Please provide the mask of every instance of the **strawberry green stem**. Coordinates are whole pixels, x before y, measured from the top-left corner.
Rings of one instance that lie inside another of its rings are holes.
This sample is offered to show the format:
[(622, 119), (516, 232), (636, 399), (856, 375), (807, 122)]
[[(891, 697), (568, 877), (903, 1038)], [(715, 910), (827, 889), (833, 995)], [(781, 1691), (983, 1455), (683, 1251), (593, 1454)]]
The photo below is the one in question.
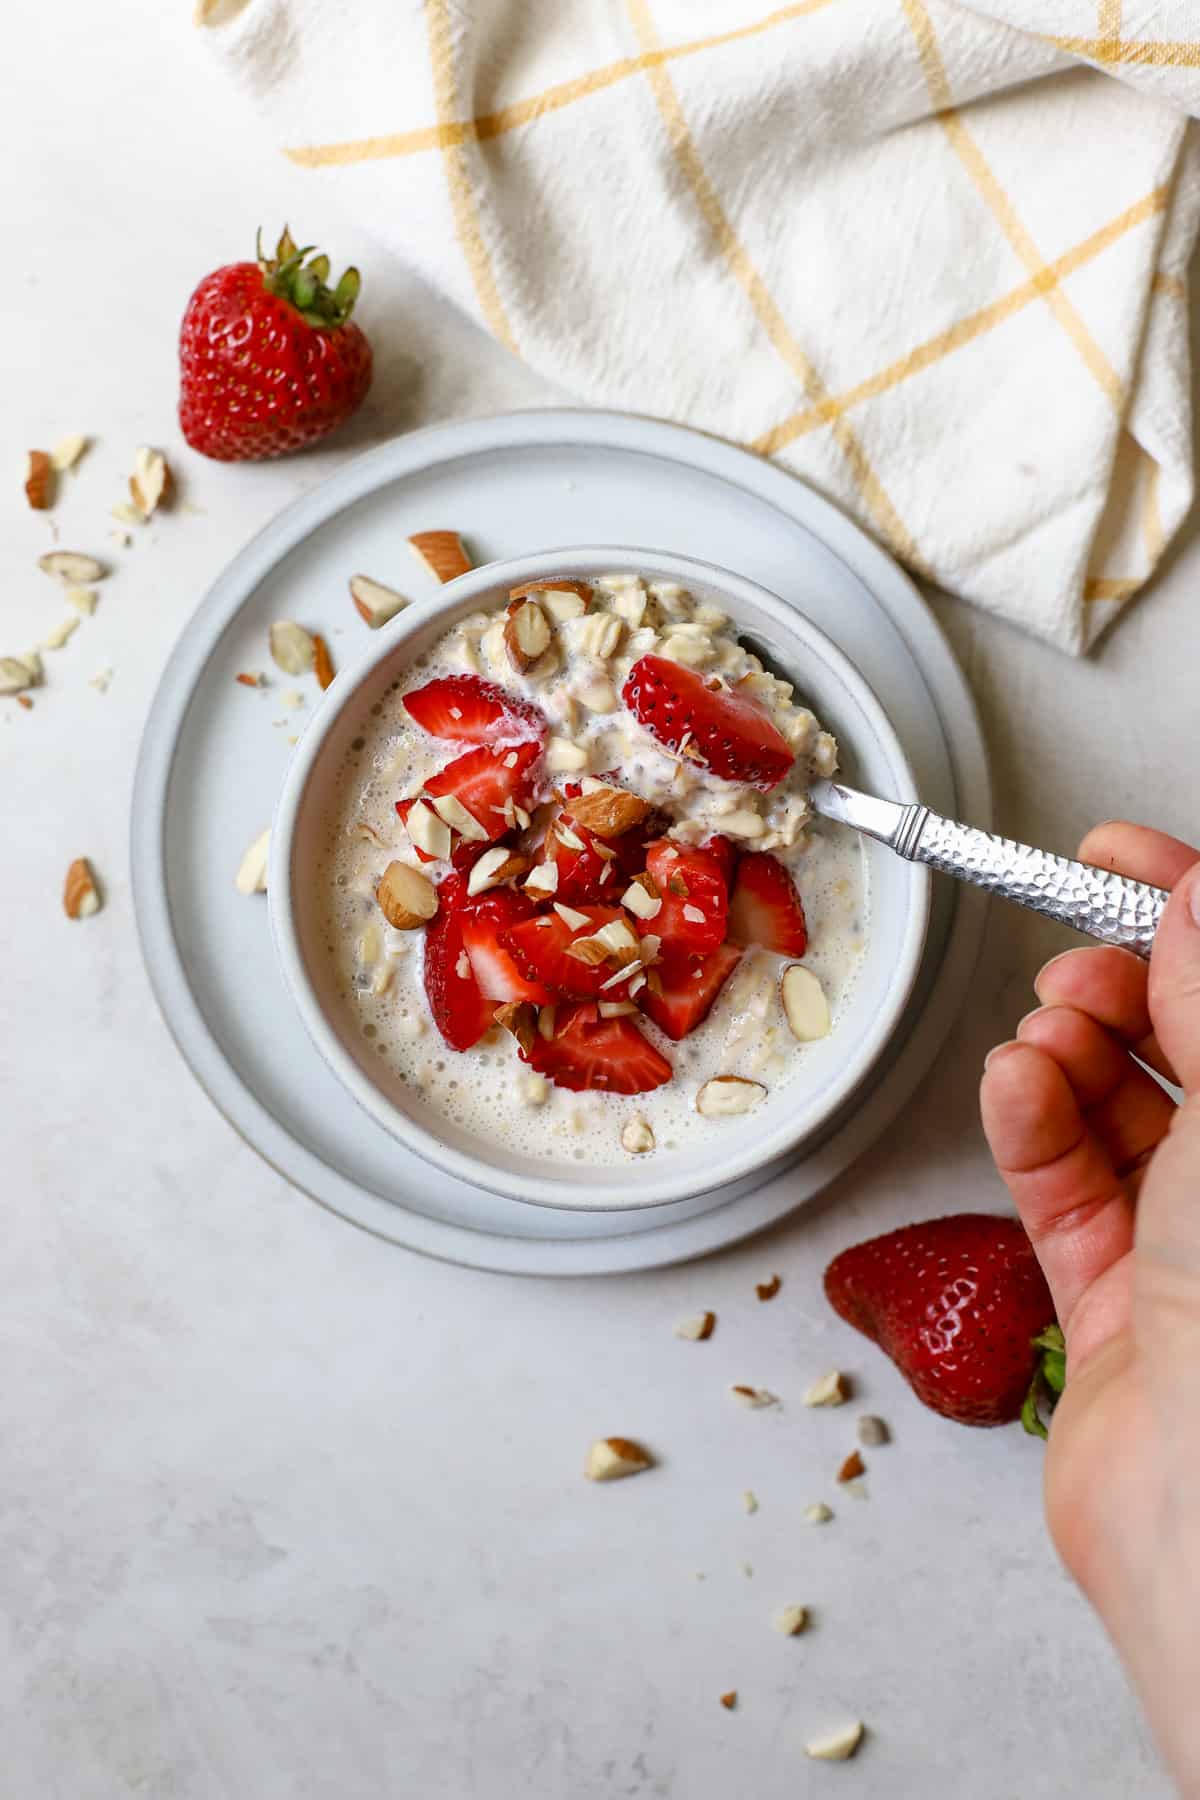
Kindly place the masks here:
[(317, 329), (335, 330), (350, 318), (361, 288), (361, 278), (356, 268), (347, 269), (332, 291), (327, 284), (330, 268), (329, 258), (323, 254), (313, 254), (315, 246), (297, 247), (286, 225), (272, 257), (263, 255), (261, 227), (256, 238), (256, 258), (267, 290), (295, 307), (308, 324)]
[(1023, 1427), (1030, 1434), (1046, 1439), (1049, 1433), (1041, 1415), (1043, 1401), (1050, 1414), (1065, 1386), (1066, 1372), (1066, 1355), (1064, 1334), (1058, 1324), (1051, 1324), (1031, 1340), (1032, 1347), (1040, 1353), (1030, 1387), (1023, 1403), (1020, 1416)]

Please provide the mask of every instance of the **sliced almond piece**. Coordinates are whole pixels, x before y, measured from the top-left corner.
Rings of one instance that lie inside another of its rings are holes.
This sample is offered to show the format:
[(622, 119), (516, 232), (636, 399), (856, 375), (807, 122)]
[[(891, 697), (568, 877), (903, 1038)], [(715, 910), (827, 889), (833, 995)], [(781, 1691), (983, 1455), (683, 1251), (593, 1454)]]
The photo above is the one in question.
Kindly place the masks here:
[[(652, 1128), (646, 1120), (639, 1115), (635, 1115), (626, 1121), (621, 1131), (620, 1140), (622, 1146), (629, 1154), (643, 1154), (653, 1151), (655, 1147), (655, 1138)], [(637, 1010), (631, 1006), (630, 1011)], [(601, 1006), (602, 1015), (604, 1010)]]
[(38, 566), (42, 571), (70, 586), (91, 584), (102, 580), (108, 572), (105, 566), (94, 558), (82, 553), (66, 551), (51, 551), (38, 558)]
[(493, 1016), (494, 1022), (508, 1032), (526, 1053), (531, 1048), (536, 1032), (536, 1010), (529, 1002), (507, 1002), (496, 1007)]
[(646, 1450), (634, 1441), (619, 1436), (595, 1441), (589, 1450), (584, 1471), (586, 1478), (595, 1481), (606, 1481), (624, 1478), (645, 1471), (653, 1466), (652, 1459)]
[(355, 609), (370, 629), (378, 629), (409, 604), (407, 597), (363, 574), (356, 574), (349, 579), (349, 590)]
[(148, 520), (160, 505), (169, 501), (172, 485), (171, 473), (162, 452), (142, 445), (135, 453), (135, 469), (129, 480), (131, 498), (142, 519)]
[(88, 858), (77, 858), (69, 865), (64, 882), (63, 897), (63, 906), (67, 917), (72, 920), (92, 916), (100, 910), (102, 901)]
[(838, 1482), (843, 1484), (855, 1480), (865, 1473), (866, 1466), (859, 1452), (855, 1450), (846, 1457), (838, 1471), (836, 1478)]
[(282, 620), (273, 622), (269, 629), (269, 648), (272, 659), (283, 672), (294, 676), (309, 672), (314, 667), (315, 647), (313, 636), (303, 627), (293, 621)]
[(313, 667), (318, 684), (322, 691), (328, 688), (335, 678), (335, 670), (325, 637), (319, 634), (313, 634)]
[(446, 530), (420, 532), (409, 536), (408, 542), (419, 559), (438, 581), (444, 584), (470, 571), (473, 566), (464, 548), (461, 538), (457, 532)]
[(849, 1396), (849, 1387), (846, 1376), (840, 1371), (834, 1369), (809, 1385), (802, 1396), (804, 1404), (809, 1407), (820, 1407), (837, 1406), (843, 1404)]
[(710, 1311), (705, 1311), (681, 1321), (674, 1327), (674, 1336), (687, 1341), (705, 1341), (711, 1337), (716, 1323), (716, 1314)]
[(550, 627), (546, 617), (537, 603), (531, 600), (521, 600), (513, 603), (507, 615), (503, 637), (509, 661), (516, 674), (525, 674), (545, 654), (550, 644)]
[(860, 1443), (866, 1447), (878, 1447), (887, 1444), (890, 1440), (890, 1433), (885, 1421), (874, 1415), (863, 1415), (857, 1420), (856, 1434)]
[(643, 922), (649, 922), (661, 911), (662, 901), (653, 877), (646, 872), (637, 877), (621, 897), (621, 904)]
[(447, 860), (451, 853), (452, 837), (449, 825), (432, 810), (431, 803), (419, 799), (408, 812), (405, 827), (413, 844), (433, 860)]
[(28, 657), (0, 657), (0, 695), (19, 695), (29, 688), (38, 685), (41, 677), (40, 658)]
[(774, 1630), (782, 1635), (796, 1636), (805, 1631), (809, 1622), (808, 1608), (798, 1605), (789, 1605), (779, 1610), (773, 1617), (771, 1622)]
[(803, 1516), (806, 1522), (813, 1524), (821, 1524), (831, 1521), (834, 1515), (831, 1509), (823, 1502), (818, 1502), (807, 1507)]
[(82, 622), (80, 615), (75, 613), (61, 620), (46, 636), (42, 641), (42, 648), (49, 650), (56, 650), (63, 647)]
[(91, 616), (95, 611), (98, 601), (98, 597), (93, 589), (73, 586), (66, 589), (65, 599), (83, 616)]
[(733, 1384), (729, 1391), (739, 1403), (751, 1409), (763, 1409), (778, 1404), (778, 1397), (768, 1390), (743, 1384)]
[(639, 1010), (630, 1000), (619, 1001), (598, 1001), (598, 1013), (601, 1018), (612, 1018), (636, 1015)]
[(534, 866), (523, 885), (526, 891), (539, 895), (548, 895), (557, 891), (558, 877), (557, 863), (551, 862), (543, 862)]
[(569, 810), (575, 824), (605, 839), (619, 837), (645, 820), (651, 809), (649, 802), (623, 788), (601, 784), (569, 801)]
[(731, 1075), (712, 1077), (699, 1090), (696, 1100), (696, 1110), (704, 1116), (712, 1118), (738, 1116), (749, 1112), (765, 1098), (767, 1090), (762, 1084)]
[(269, 857), (270, 828), (266, 828), (253, 842), (244, 854), (235, 877), (235, 886), (238, 892), (249, 895), (267, 890), (267, 869)]
[(469, 874), (467, 890), (469, 895), (479, 894), (506, 880), (525, 873), (529, 866), (528, 859), (513, 852), (507, 846), (499, 845), (484, 852), (473, 866)]
[(834, 1731), (808, 1741), (805, 1745), (805, 1753), (811, 1758), (819, 1760), (846, 1761), (855, 1754), (863, 1740), (865, 1728), (862, 1722), (856, 1721)]
[(586, 849), (585, 841), (563, 820), (559, 820), (555, 826), (555, 837), (566, 848), (582, 852)]
[(429, 803), (446, 824), (469, 842), (488, 842), (488, 833), (454, 794), (435, 797)]
[[(586, 610), (591, 598), (591, 589), (587, 583), (568, 578), (549, 576), (531, 580), (508, 591), (510, 602), (534, 596), (557, 621), (563, 617), (576, 616)], [(546, 597), (553, 596), (562, 601), (574, 599), (578, 605), (563, 613), (553, 611), (554, 602)]]
[(24, 484), (25, 494), (30, 508), (36, 510), (48, 510), (53, 503), (55, 492), (55, 471), (49, 454), (41, 450), (29, 450), (26, 455), (26, 472)]
[(376, 900), (387, 921), (393, 928), (403, 931), (415, 929), (428, 923), (438, 910), (438, 893), (425, 875), (405, 862), (394, 860), (386, 868), (376, 890)]
[(590, 923), (588, 916), (560, 902), (554, 902), (554, 911), (567, 926), (573, 931), (578, 931)]
[(599, 941), (594, 934), (587, 937), (579, 938), (566, 947), (565, 955), (589, 967), (596, 967), (609, 961), (612, 953), (607, 945)]
[(51, 462), (56, 472), (64, 473), (73, 468), (89, 446), (89, 438), (79, 434), (69, 434), (58, 441), (51, 452)]
[(827, 1036), (831, 1025), (829, 1004), (820, 982), (813, 972), (797, 964), (792, 964), (786, 968), (781, 979), (781, 996), (784, 1012), (793, 1036), (800, 1042), (812, 1042)]

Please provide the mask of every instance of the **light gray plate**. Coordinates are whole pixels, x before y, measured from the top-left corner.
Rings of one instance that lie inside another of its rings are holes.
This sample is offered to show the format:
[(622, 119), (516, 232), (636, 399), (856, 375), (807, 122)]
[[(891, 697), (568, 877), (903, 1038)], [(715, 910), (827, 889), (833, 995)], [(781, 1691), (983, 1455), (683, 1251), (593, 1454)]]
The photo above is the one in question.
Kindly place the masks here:
[(638, 1214), (558, 1214), (508, 1201), (434, 1172), (363, 1115), (311, 1047), (274, 965), (265, 907), (236, 893), (232, 878), (242, 851), (270, 818), (288, 752), (277, 684), (258, 693), (235, 684), (237, 670), (264, 666), (267, 625), (293, 617), (327, 634), (336, 661), (349, 661), (366, 637), (347, 599), (347, 578), (358, 569), (414, 595), (427, 589), (405, 540), (410, 531), (458, 528), (480, 562), (572, 542), (625, 542), (690, 554), (739, 571), (800, 606), (853, 660), (886, 707), (913, 763), (922, 797), (940, 811), (989, 826), (991, 801), (985, 753), (970, 692), (923, 600), (895, 563), (827, 502), (771, 465), (695, 432), (627, 415), (563, 410), (468, 421), (402, 437), (357, 460), (287, 509), (236, 558), (196, 613), (169, 662), (146, 727), (134, 795), (131, 843), (135, 900), (147, 966), (164, 1015), (189, 1065), (227, 1120), (293, 1184), (347, 1219), (401, 1245), (472, 1266), (538, 1274), (604, 1273), (666, 1265), (729, 1244), (777, 1220), (840, 1173), (893, 1119), (935, 1057), (966, 990), (981, 942), (984, 897), (938, 883), (923, 973), (906, 1023), (871, 1088), (806, 1158), (754, 1186)]

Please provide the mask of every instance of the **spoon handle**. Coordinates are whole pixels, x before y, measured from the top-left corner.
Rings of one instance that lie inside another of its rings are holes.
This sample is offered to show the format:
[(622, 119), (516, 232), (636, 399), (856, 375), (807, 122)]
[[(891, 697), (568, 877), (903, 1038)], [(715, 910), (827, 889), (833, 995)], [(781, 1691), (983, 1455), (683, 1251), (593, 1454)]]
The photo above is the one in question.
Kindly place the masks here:
[(922, 806), (912, 806), (895, 848), (899, 854), (970, 882), (1067, 925), (1103, 943), (1123, 947), (1147, 959), (1169, 895), (1162, 889), (950, 820)]
[(921, 804), (903, 805), (860, 793), (837, 781), (816, 781), (809, 795), (815, 810), (877, 838), (907, 860), (921, 862), (1061, 922), (1101, 942), (1128, 949), (1147, 959), (1169, 895), (1164, 890), (947, 819)]

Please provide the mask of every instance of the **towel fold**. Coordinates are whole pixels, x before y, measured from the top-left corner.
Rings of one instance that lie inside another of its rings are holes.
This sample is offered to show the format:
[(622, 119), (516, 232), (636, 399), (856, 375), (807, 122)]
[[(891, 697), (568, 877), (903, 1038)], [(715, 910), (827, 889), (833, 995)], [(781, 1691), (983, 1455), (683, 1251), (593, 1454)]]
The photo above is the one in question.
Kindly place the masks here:
[(199, 0), (198, 20), (266, 115), (282, 150), (520, 358), (588, 402), (661, 415), (719, 433), (787, 466), (851, 512), (914, 572), (1074, 653), (1091, 645), (1153, 571), (1193, 498), (1187, 273), (1200, 215), (1200, 23), (1193, 0), (1094, 0), (808, 0), (769, 9), (758, 0), (356, 0)]

